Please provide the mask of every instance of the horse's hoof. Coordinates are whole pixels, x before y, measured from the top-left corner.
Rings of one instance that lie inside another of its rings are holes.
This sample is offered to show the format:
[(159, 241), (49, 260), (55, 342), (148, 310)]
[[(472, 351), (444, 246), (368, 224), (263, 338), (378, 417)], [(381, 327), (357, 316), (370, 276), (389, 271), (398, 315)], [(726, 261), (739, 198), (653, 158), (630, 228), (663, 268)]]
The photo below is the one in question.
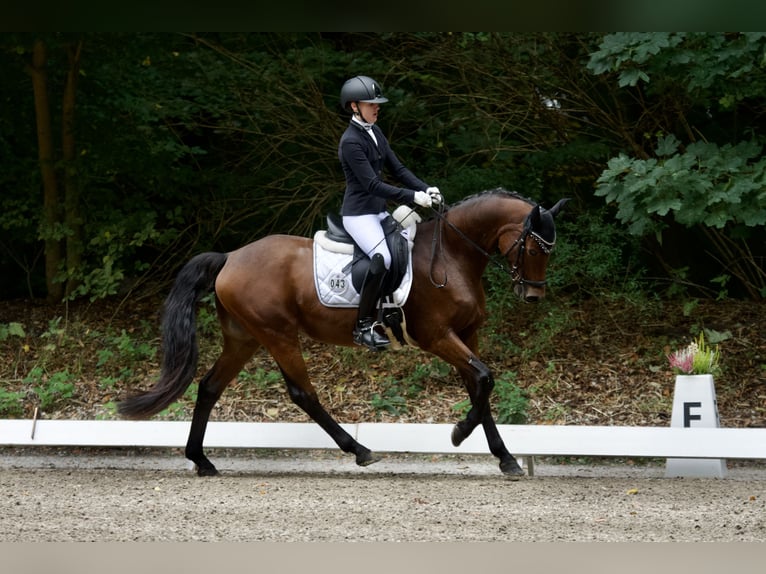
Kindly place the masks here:
[(500, 469), (503, 474), (508, 477), (517, 480), (525, 475), (523, 470), (515, 459), (516, 458), (511, 457), (510, 459), (506, 460), (500, 462)]
[(458, 447), (464, 441), (466, 437), (463, 432), (460, 428), (459, 424), (456, 424), (453, 429), (451, 436), (451, 441), (454, 447)]
[(356, 459), (356, 464), (360, 466), (368, 466), (377, 462), (382, 458), (374, 454), (370, 450), (357, 454)]
[(210, 464), (209, 466), (197, 466), (197, 476), (202, 477), (219, 476), (220, 474), (214, 465)]

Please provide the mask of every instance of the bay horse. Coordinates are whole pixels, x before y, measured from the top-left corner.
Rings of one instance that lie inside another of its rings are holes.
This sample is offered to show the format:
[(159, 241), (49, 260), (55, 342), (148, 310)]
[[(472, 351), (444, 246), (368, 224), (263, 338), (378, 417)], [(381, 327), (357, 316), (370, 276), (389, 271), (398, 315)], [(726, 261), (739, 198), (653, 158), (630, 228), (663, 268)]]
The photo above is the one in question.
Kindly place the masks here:
[[(223, 392), (260, 347), (266, 348), (281, 370), (291, 400), (325, 430), (343, 452), (354, 454), (360, 467), (374, 463), (380, 458), (348, 434), (320, 403), (303, 358), (299, 338), (301, 332), (315, 340), (334, 345), (351, 346), (356, 309), (330, 308), (319, 302), (313, 279), (313, 239), (290, 235), (269, 235), (228, 253), (208, 252), (195, 255), (180, 271), (165, 302), (162, 321), (163, 358), (160, 377), (152, 388), (118, 403), (118, 413), (130, 419), (147, 418), (166, 408), (183, 394), (195, 375), (198, 356), (196, 333), (196, 303), (213, 289), (223, 341), (222, 353), (200, 381), (184, 456), (194, 462), (199, 476), (214, 476), (219, 472), (203, 452), (203, 441), (211, 410)], [(499, 459), (500, 472), (514, 477), (524, 472), (504, 444), (491, 413), (489, 398), (494, 385), (492, 371), (478, 357), (478, 330), (485, 318), (485, 295), (481, 279), (492, 253), (499, 250), (509, 269), (515, 293), (525, 301), (534, 302), (545, 296), (547, 263), (555, 241), (554, 218), (567, 200), (563, 199), (548, 210), (519, 195), (500, 189), (475, 194), (417, 224), (412, 255), (412, 287), (403, 308), (409, 342), (454, 366), (466, 387), (472, 405), (464, 419), (456, 423), (450, 439), (456, 447), (481, 423), (491, 452)]]

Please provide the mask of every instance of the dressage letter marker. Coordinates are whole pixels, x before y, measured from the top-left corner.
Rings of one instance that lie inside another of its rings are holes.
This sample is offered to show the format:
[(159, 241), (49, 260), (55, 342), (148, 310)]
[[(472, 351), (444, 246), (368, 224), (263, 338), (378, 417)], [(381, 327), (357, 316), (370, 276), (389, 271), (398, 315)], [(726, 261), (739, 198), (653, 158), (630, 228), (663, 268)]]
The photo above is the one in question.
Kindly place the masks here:
[[(716, 428), (720, 427), (714, 383), (712, 375), (680, 375), (676, 377), (673, 407), (671, 418), (671, 427), (681, 427), (685, 429), (698, 428)], [(722, 478), (727, 475), (726, 459), (667, 458), (665, 477), (705, 477)]]

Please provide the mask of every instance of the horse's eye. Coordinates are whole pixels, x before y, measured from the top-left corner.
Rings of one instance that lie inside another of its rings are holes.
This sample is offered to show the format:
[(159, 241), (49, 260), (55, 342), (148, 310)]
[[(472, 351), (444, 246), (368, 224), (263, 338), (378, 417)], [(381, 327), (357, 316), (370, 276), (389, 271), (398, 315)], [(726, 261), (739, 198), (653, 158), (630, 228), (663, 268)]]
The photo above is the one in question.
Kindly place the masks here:
[(538, 253), (538, 251), (536, 249), (532, 248), (533, 249), (529, 249), (528, 253), (532, 256), (536, 256)]

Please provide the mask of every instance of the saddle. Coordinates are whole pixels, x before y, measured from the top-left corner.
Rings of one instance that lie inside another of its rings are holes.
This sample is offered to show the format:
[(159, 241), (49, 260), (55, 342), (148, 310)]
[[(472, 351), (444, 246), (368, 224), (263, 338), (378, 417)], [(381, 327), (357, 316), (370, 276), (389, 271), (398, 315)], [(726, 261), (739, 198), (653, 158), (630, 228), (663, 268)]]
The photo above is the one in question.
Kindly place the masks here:
[[(381, 297), (389, 296), (398, 288), (407, 271), (409, 259), (409, 243), (407, 237), (402, 235), (403, 227), (393, 216), (389, 215), (381, 223), (385, 236), (387, 245), (391, 255), (391, 265), (384, 280), (381, 290)], [(353, 259), (343, 269), (344, 274), (351, 270), (352, 283), (357, 292), (361, 291), (365, 276), (369, 268), (371, 260), (355, 242), (343, 226), (341, 216), (335, 213), (327, 215), (327, 223), (326, 238), (331, 241), (348, 245), (353, 245)]]
[[(371, 260), (356, 244), (343, 227), (341, 217), (333, 212), (327, 216), (327, 229), (317, 231), (314, 236), (314, 277), (317, 294), (320, 301), (324, 306), (349, 308), (358, 306), (360, 292)], [(409, 294), (412, 281), (411, 252), (416, 231), (416, 225), (422, 218), (408, 206), (399, 206), (382, 224), (392, 259), (391, 266), (382, 286), (381, 299), (381, 320), (387, 328), (392, 329), (394, 338), (389, 335), (390, 339), (405, 343), (403, 306)]]

